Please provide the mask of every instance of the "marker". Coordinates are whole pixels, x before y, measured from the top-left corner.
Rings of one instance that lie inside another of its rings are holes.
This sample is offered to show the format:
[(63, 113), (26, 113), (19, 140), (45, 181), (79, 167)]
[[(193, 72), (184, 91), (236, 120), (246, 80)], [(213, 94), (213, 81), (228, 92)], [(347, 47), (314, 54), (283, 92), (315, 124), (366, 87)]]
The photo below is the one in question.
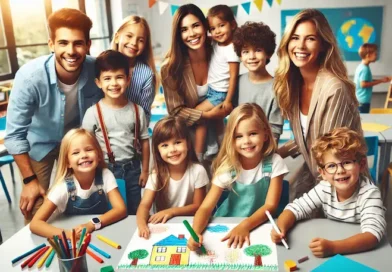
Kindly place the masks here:
[(67, 238), (64, 230), (63, 229), (62, 234), (63, 242), (65, 250), (66, 256), (67, 258), (71, 258), (72, 257), (69, 247)]
[(47, 269), (51, 264), (55, 254), (55, 251), (53, 250), (46, 261), (45, 266)]
[[(187, 228), (191, 235), (194, 240), (198, 243), (199, 243), (199, 238), (187, 220), (184, 220), (183, 222), (186, 228)], [(207, 254), (207, 252), (204, 246), (202, 244), (200, 248), (203, 254)]]
[(33, 255), (22, 263), (21, 266), (22, 269), (28, 265), (34, 258), (41, 255), (41, 252), (43, 252), (49, 247), (47, 246), (43, 248), (42, 248), (38, 251), (33, 254), (35, 255)]
[(76, 236), (75, 229), (72, 229), (72, 246), (73, 258), (76, 258), (77, 257), (76, 252)]
[(104, 237), (101, 235), (97, 235), (97, 238), (102, 241), (113, 247), (117, 249), (121, 249), (121, 245), (118, 244), (105, 237)]
[(88, 246), (95, 251), (103, 256), (107, 258), (111, 258), (111, 256), (107, 253), (101, 249), (100, 249), (92, 244), (90, 243)]
[(30, 268), (34, 265), (37, 260), (41, 258), (41, 257), (49, 248), (49, 246), (46, 246), (46, 247), (40, 250), (39, 254), (38, 254), (28, 263), (28, 267)]
[(83, 240), (87, 230), (86, 228), (82, 228), (84, 229), (82, 230), (78, 246), (77, 251), (78, 256), (80, 255), (79, 252), (81, 248), (81, 246), (83, 242)]
[(38, 263), (37, 266), (37, 268), (41, 268), (45, 262), (48, 257), (51, 253), (53, 249), (53, 247), (50, 247), (49, 249)]
[[(265, 212), (265, 213), (267, 216), (275, 231), (280, 235), (281, 235), (281, 231), (280, 231), (271, 215), (267, 209)], [(287, 243), (283, 238), (282, 241), (282, 242), (286, 248), (287, 249), (289, 249), (289, 247)]]
[(86, 253), (88, 254), (94, 259), (98, 262), (101, 263), (105, 262), (99, 257), (88, 249), (86, 249)]
[(27, 256), (31, 254), (44, 247), (45, 247), (45, 243), (42, 243), (42, 244), (23, 254), (17, 257), (12, 260), (12, 264), (16, 263), (17, 262)]

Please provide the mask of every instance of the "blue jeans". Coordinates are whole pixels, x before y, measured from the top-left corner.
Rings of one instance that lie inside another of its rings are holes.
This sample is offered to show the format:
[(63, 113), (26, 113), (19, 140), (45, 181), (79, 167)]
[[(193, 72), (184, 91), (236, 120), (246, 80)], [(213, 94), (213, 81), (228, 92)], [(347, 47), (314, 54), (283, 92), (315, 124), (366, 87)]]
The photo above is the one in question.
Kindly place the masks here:
[(127, 205), (128, 215), (136, 215), (137, 209), (140, 203), (141, 199), (141, 188), (139, 185), (139, 179), (141, 172), (141, 165), (140, 160), (132, 159), (132, 160), (120, 162), (116, 162), (113, 164), (108, 162), (108, 167), (113, 173), (116, 179), (121, 179), (125, 180), (126, 187)]
[(362, 104), (360, 103), (358, 108), (360, 113), (369, 113), (370, 111), (370, 103), (362, 103)]

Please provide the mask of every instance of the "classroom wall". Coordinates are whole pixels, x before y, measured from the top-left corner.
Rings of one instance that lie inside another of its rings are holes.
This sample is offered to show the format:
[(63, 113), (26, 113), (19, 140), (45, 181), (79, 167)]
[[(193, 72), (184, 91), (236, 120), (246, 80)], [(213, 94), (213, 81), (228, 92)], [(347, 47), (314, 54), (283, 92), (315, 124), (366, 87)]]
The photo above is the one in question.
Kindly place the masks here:
[[(230, 6), (234, 5), (238, 5), (237, 21), (240, 26), (247, 21), (262, 21), (270, 26), (277, 36), (277, 44), (279, 44), (281, 35), (280, 10), (284, 9), (321, 8), (355, 7), (378, 6), (384, 6), (382, 34), (380, 57), (376, 63), (370, 64), (374, 77), (392, 75), (392, 50), (389, 49), (392, 41), (392, 32), (387, 30), (387, 26), (392, 26), (392, 0), (332, 0), (281, 0), (281, 6), (274, 0), (272, 7), (264, 0), (262, 11), (258, 10), (251, 0), (227, 0), (223, 1), (215, 0), (197, 0), (193, 1), (175, 0), (167, 0), (163, 2), (175, 5), (181, 5), (192, 2), (202, 8), (209, 8), (217, 4), (223, 3)], [(158, 2), (151, 8), (148, 7), (148, 1), (128, 0), (111, 0), (112, 4), (113, 25), (114, 29), (121, 23), (121, 19), (132, 13), (137, 13), (147, 18), (151, 28), (153, 45), (155, 48), (155, 54), (159, 57), (163, 57), (170, 45), (172, 16), (170, 9), (170, 5), (162, 15), (159, 14)], [(350, 76), (353, 76), (359, 61), (346, 61), (348, 71)], [(273, 73), (277, 66), (278, 62), (276, 54), (274, 54), (268, 67), (269, 72)], [(252, 2), (249, 16), (240, 5), (248, 1)], [(387, 91), (387, 84), (380, 84), (374, 88), (374, 91)], [(119, 13), (119, 7), (121, 7), (121, 16)]]

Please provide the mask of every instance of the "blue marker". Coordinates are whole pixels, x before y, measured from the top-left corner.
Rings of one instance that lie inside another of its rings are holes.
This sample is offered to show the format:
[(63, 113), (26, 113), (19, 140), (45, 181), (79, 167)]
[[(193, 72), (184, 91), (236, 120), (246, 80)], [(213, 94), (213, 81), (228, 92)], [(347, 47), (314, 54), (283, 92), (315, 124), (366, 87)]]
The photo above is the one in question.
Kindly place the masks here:
[(109, 254), (93, 245), (90, 243), (88, 246), (93, 249), (93, 250), (97, 252), (103, 256), (107, 258), (111, 258), (111, 256)]
[(12, 264), (16, 263), (17, 262), (25, 257), (29, 255), (46, 246), (44, 242), (43, 244), (42, 244), (27, 252), (17, 257), (12, 260)]

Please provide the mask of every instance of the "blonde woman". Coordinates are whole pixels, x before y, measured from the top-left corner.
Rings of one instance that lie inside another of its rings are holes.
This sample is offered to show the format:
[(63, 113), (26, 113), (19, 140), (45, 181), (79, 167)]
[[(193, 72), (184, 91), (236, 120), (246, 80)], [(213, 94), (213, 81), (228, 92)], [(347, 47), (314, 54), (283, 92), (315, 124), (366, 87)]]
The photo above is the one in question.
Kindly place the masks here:
[(317, 138), (335, 128), (346, 126), (363, 135), (360, 121), (354, 84), (348, 78), (346, 68), (341, 58), (335, 37), (328, 22), (325, 17), (319, 10), (307, 9), (298, 13), (287, 26), (278, 50), (279, 66), (275, 74), (274, 90), (284, 118), (289, 119), (294, 135), (294, 140), (288, 142), (277, 151), (283, 158), (301, 153), (305, 161), (293, 179), (290, 186), (290, 199), (297, 198), (314, 187), (318, 176), (316, 160), (310, 151), (313, 143)]
[(265, 211), (267, 210), (278, 216), (280, 212), (278, 208), (281, 194), (283, 177), (288, 171), (287, 167), (281, 157), (275, 153), (276, 145), (268, 120), (260, 106), (254, 103), (245, 103), (234, 109), (230, 116), (226, 129), (221, 149), (213, 164), (214, 176), (212, 182), (212, 186), (205, 199), (196, 213), (194, 218), (193, 227), (201, 242), (197, 243), (190, 237), (188, 247), (192, 250), (196, 250), (202, 244), (202, 233), (206, 227), (211, 215), (219, 200), (224, 190), (229, 190), (229, 194), (218, 208), (214, 216), (227, 217), (247, 217), (224, 237), (221, 242), (228, 240), (228, 247), (242, 247), (244, 243), (250, 244), (249, 237), (250, 231), (268, 220)]
[[(64, 137), (61, 143), (60, 150), (58, 167), (55, 179), (55, 184), (49, 193), (43, 204), (37, 212), (31, 222), (30, 229), (34, 234), (50, 238), (56, 235), (61, 236), (62, 228), (54, 227), (46, 222), (49, 218), (56, 210), (60, 213), (67, 215), (85, 215), (89, 214), (94, 215), (101, 214), (101, 216), (92, 218), (90, 221), (76, 227), (76, 235), (79, 237), (82, 230), (86, 226), (88, 234), (89, 233), (118, 221), (126, 216), (126, 207), (117, 187), (117, 183), (113, 174), (106, 167), (102, 151), (95, 137), (85, 129), (71, 129)], [(66, 234), (68, 238), (72, 238), (70, 229)], [(108, 202), (110, 202), (112, 208), (109, 211)]]
[(144, 18), (137, 16), (128, 16), (123, 21), (123, 22), (115, 33), (111, 44), (113, 49), (122, 53), (129, 58), (131, 81), (127, 89), (127, 99), (139, 105), (144, 109), (146, 116), (148, 123), (151, 115), (151, 106), (155, 97), (156, 89), (159, 84), (158, 76), (156, 71), (151, 41), (151, 32), (148, 23)]

